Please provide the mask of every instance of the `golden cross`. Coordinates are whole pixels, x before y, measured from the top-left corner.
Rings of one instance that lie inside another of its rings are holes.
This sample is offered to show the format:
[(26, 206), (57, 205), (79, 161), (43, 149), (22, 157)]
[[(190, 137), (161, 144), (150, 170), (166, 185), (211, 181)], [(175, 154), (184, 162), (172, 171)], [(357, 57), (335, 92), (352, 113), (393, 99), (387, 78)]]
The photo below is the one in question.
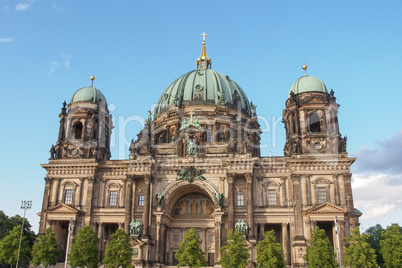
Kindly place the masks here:
[(200, 35), (203, 37), (203, 42), (205, 45), (205, 36), (207, 36), (207, 35), (204, 31), (203, 34)]

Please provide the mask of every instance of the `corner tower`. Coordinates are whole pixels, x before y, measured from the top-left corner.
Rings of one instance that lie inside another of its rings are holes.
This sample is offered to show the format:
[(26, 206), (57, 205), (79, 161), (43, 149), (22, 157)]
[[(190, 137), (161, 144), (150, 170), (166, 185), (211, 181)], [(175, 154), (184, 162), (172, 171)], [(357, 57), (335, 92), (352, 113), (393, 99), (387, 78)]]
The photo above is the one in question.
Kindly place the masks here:
[(285, 156), (289, 156), (297, 154), (329, 154), (346, 153), (346, 137), (342, 139), (339, 129), (337, 113), (339, 105), (336, 101), (333, 90), (328, 93), (326, 86), (319, 78), (307, 75), (307, 65), (302, 66), (305, 71), (305, 75), (296, 80), (290, 89), (286, 105), (286, 109), (283, 110), (283, 121), (285, 125), (286, 133), (286, 143), (284, 149)]
[(106, 99), (100, 90), (93, 86), (94, 76), (91, 76), (91, 86), (81, 88), (74, 93), (69, 104), (63, 103), (60, 115), (60, 124), (58, 140), (56, 146), (52, 146), (51, 151), (51, 158), (61, 159), (76, 158), (94, 158), (97, 160), (108, 160), (110, 157), (110, 138), (112, 126), (111, 116), (108, 111)]

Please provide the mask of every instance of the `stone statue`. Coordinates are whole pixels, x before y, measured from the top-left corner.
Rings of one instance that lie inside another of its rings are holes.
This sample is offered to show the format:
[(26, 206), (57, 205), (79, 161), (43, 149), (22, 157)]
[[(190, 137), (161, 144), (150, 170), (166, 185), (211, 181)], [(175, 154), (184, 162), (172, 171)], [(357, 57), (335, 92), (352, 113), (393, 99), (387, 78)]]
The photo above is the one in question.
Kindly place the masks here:
[(248, 228), (247, 224), (243, 221), (245, 220), (238, 220), (236, 224), (235, 223), (235, 228), (238, 232), (243, 234), (244, 236), (246, 233), (246, 231)]
[(142, 229), (142, 225), (139, 221), (138, 218), (135, 222), (134, 218), (130, 224), (130, 235), (140, 236), (141, 234)]
[(225, 104), (225, 95), (223, 91), (221, 93), (218, 89), (216, 92), (217, 92), (217, 97), (218, 103), (216, 104)]
[(257, 106), (255, 105), (251, 102), (250, 104), (252, 111), (252, 116), (256, 116), (257, 115), (256, 110)]
[(50, 152), (51, 159), (54, 159), (55, 158), (56, 150), (54, 145), (52, 145), (52, 146), (49, 152)]
[(194, 156), (195, 152), (195, 142), (190, 138), (188, 138), (187, 141), (187, 149), (186, 147), (187, 155), (190, 156)]
[(331, 97), (334, 97), (334, 91), (335, 90), (331, 89), (330, 94)]
[(205, 181), (206, 179), (202, 176), (205, 172), (205, 170), (199, 170), (192, 166), (188, 166), (183, 169), (185, 170), (176, 170), (177, 176), (176, 180), (185, 180), (189, 182), (190, 183), (194, 182), (194, 180), (200, 180)]
[(216, 199), (218, 206), (222, 207), (223, 203), (223, 193), (221, 193), (215, 192), (214, 195), (215, 199)]
[(158, 207), (162, 207), (162, 206), (164, 199), (164, 194), (162, 193), (156, 193), (156, 196), (155, 196), (158, 203), (157, 205)]
[(346, 153), (347, 151), (347, 136), (345, 136), (342, 140), (341, 138), (340, 147), (340, 153)]
[(131, 140), (130, 149), (129, 147), (130, 154), (134, 154), (135, 152), (135, 146), (134, 139)]
[(179, 107), (180, 103), (180, 98), (178, 94), (176, 94), (173, 99), (171, 103), (173, 105)]

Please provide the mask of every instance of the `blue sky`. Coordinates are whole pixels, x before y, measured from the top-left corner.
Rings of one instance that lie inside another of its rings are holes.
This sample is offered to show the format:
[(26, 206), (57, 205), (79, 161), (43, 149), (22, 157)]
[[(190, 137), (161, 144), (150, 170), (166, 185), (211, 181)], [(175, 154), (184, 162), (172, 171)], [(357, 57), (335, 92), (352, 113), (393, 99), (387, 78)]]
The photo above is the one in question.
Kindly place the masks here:
[(20, 212), (20, 199), (33, 200), (33, 207), (27, 214), (30, 221), (37, 229), (43, 195), (45, 171), (39, 164), (48, 162), (50, 146), (57, 141), (60, 109), (64, 100), (68, 102), (75, 91), (90, 84), (89, 76), (94, 72), (96, 79), (94, 85), (105, 94), (114, 118), (114, 138), (112, 146), (112, 159), (123, 159), (127, 157), (126, 142), (136, 137), (148, 112), (163, 91), (174, 79), (195, 68), (196, 58), (200, 55), (202, 39), (200, 33), (206, 32), (207, 53), (212, 59), (212, 68), (231, 77), (240, 85), (257, 108), (263, 130), (262, 143), (267, 145), (263, 150), (263, 155), (282, 155), (285, 138), (284, 129), (280, 119), (289, 90), (294, 81), (304, 73), (301, 67), (305, 61), (308, 66), (308, 73), (323, 80), (328, 89), (333, 89), (340, 105), (339, 118), (341, 134), (348, 136), (348, 153), (358, 158), (352, 169), (355, 204), (364, 213), (361, 219), (362, 227), (367, 228), (377, 223), (387, 226), (394, 222), (402, 224), (402, 167), (402, 130), (400, 116), (402, 112), (402, 38), (401, 1), (326, 1), (320, 0), (284, 1), (164, 1), (160, 0), (140, 1), (54, 1), (32, 0), (22, 1), (0, 0), (0, 94), (3, 102), (0, 109), (2, 152), (0, 156), (1, 170), (0, 209), (10, 216)]

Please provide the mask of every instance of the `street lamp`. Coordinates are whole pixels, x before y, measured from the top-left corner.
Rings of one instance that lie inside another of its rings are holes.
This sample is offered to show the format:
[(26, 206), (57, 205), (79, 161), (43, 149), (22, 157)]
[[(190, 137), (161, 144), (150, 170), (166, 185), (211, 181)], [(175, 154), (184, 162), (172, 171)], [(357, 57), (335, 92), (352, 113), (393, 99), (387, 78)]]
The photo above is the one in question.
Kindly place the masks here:
[(289, 227), (290, 245), (290, 256), (291, 268), (293, 268), (293, 260), (292, 243), (292, 238), (291, 215), (291, 208), (296, 206), (296, 200), (294, 199), (286, 199), (284, 202), (284, 206), (287, 206), (289, 209)]
[(22, 239), (24, 224), (26, 211), (27, 209), (31, 209), (32, 205), (32, 201), (21, 201), (21, 209), (24, 209), (24, 214), (22, 224), (20, 238), (18, 252), (17, 260), (16, 264), (16, 268), (18, 268), (18, 264), (19, 260), (20, 251)]

